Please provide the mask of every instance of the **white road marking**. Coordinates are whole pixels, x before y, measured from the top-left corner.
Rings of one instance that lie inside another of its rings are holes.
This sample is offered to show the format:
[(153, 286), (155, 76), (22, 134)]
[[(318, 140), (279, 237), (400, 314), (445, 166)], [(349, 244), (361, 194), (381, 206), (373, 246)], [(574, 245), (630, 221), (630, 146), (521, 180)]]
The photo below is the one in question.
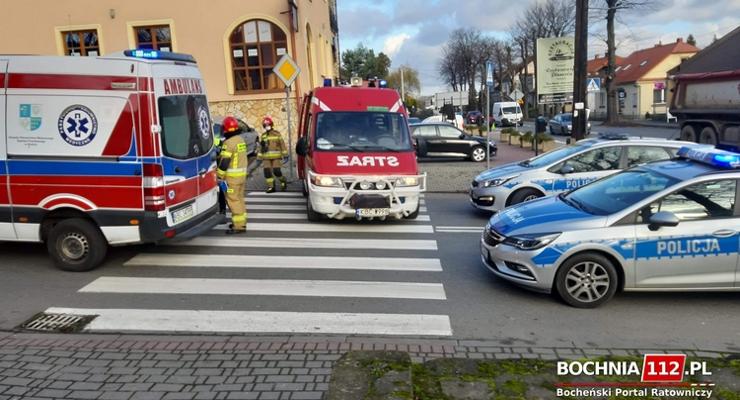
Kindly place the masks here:
[[(285, 211), (306, 211), (306, 204), (279, 204), (275, 205), (271, 204), (264, 204), (260, 203), (256, 204), (252, 203), (248, 200), (246, 200), (246, 207), (248, 211), (255, 210)], [(423, 206), (419, 206), (419, 211), (423, 213), (427, 212), (427, 207)]]
[(149, 254), (143, 253), (136, 256), (123, 264), (127, 266), (160, 266), (183, 267), (218, 267), (241, 268), (294, 269), (326, 269), (349, 270), (378, 270), (442, 272), (440, 260), (433, 258), (391, 258), (369, 257), (322, 257), (300, 256), (255, 256), (212, 254), (175, 254), (155, 253)]
[[(252, 197), (286, 197), (305, 198), (301, 192), (276, 192), (272, 193), (258, 192), (252, 191), (254, 192), (247, 192), (246, 196), (251, 198)], [(419, 197), (423, 198), (426, 195), (422, 192)]]
[[(288, 220), (307, 220), (307, 215), (304, 213), (281, 213), (259, 212), (248, 213), (248, 220), (259, 219), (265, 219)], [(429, 215), (419, 215), (414, 221), (428, 222), (431, 220)], [(231, 218), (230, 217), (230, 213), (227, 213), (227, 217)]]
[[(255, 196), (251, 197), (245, 197), (245, 204), (301, 204), (305, 206), (306, 202), (306, 198), (282, 197), (272, 198), (265, 196)], [(425, 205), (425, 200), (420, 198), (419, 205)]]
[(175, 246), (202, 246), (244, 248), (276, 248), (289, 249), (293, 248), (316, 249), (368, 249), (391, 250), (427, 250), (438, 251), (437, 242), (433, 240), (403, 240), (381, 239), (339, 239), (317, 238), (278, 238), (250, 237), (249, 231), (243, 235), (239, 237), (224, 237), (203, 236), (195, 238), (189, 241), (169, 243), (166, 245)]
[(191, 332), (254, 333), (305, 333), (330, 334), (452, 336), (452, 330), (449, 317), (445, 315), (347, 313), (289, 312), (191, 310), (111, 309), (60, 308), (53, 307), (46, 310), (47, 313), (57, 313), (98, 316), (85, 328), (86, 331), (137, 332)]
[[(248, 231), (290, 232), (348, 232), (371, 233), (434, 233), (433, 226), (429, 225), (393, 224), (375, 224), (371, 225), (363, 224), (301, 223), (267, 223), (254, 222), (246, 224)], [(227, 224), (219, 225), (214, 229), (221, 230), (227, 229)]]
[(190, 294), (205, 295), (246, 295), (284, 296), (346, 297), (353, 298), (384, 298), (407, 299), (446, 300), (443, 284), (437, 283), (360, 281), (308, 280), (244, 279), (175, 278), (108, 277), (103, 276), (97, 279), (78, 291), (84, 293)]

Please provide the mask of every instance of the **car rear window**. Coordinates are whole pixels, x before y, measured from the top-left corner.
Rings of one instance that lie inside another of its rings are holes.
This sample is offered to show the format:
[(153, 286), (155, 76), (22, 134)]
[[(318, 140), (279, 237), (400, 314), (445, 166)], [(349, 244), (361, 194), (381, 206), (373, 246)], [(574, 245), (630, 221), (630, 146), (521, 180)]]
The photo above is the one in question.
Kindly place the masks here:
[(182, 159), (194, 158), (208, 153), (213, 145), (213, 136), (206, 97), (201, 95), (188, 95), (186, 96), (170, 96), (160, 97), (158, 101), (161, 128), (162, 148), (165, 155), (173, 158)]

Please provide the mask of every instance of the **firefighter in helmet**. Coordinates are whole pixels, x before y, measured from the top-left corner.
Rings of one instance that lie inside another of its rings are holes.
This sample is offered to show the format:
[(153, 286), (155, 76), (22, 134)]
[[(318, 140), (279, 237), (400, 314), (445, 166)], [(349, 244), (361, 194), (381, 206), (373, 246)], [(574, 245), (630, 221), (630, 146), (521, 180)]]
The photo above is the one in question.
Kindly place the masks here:
[(222, 124), (225, 139), (222, 144), (218, 159), (218, 169), (217, 174), (220, 181), (226, 184), (226, 201), (232, 214), (232, 223), (226, 233), (231, 234), (238, 234), (246, 232), (247, 215), (245, 206), (244, 193), (247, 174), (247, 146), (241, 136), (242, 130), (234, 117), (229, 116), (225, 118)]
[(275, 178), (279, 179), (280, 183), (281, 189), (285, 190), (287, 186), (287, 180), (282, 174), (281, 167), (283, 159), (288, 157), (288, 149), (279, 131), (273, 129), (274, 124), (271, 117), (265, 116), (262, 122), (264, 132), (260, 138), (260, 142), (258, 158), (262, 160), (267, 187), (266, 193), (275, 192)]

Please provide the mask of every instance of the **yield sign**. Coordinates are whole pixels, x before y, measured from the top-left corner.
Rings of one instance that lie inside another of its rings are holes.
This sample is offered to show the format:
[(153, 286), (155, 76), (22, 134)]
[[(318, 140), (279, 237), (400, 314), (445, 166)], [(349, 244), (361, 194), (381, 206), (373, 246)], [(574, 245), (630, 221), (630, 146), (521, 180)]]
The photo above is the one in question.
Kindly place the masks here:
[(272, 70), (282, 81), (286, 87), (290, 87), (300, 73), (300, 69), (293, 59), (287, 54), (284, 54)]
[(601, 82), (601, 78), (588, 78), (587, 83), (587, 91), (590, 92), (595, 92), (600, 91)]

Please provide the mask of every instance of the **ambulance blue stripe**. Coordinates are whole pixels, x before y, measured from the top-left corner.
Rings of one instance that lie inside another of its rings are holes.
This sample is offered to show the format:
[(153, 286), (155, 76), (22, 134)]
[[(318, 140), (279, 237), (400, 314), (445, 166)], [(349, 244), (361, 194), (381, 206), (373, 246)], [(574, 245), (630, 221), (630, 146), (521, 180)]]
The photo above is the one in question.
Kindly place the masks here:
[(58, 175), (101, 176), (141, 176), (141, 163), (95, 161), (43, 161), (9, 160), (7, 170), (10, 175)]

